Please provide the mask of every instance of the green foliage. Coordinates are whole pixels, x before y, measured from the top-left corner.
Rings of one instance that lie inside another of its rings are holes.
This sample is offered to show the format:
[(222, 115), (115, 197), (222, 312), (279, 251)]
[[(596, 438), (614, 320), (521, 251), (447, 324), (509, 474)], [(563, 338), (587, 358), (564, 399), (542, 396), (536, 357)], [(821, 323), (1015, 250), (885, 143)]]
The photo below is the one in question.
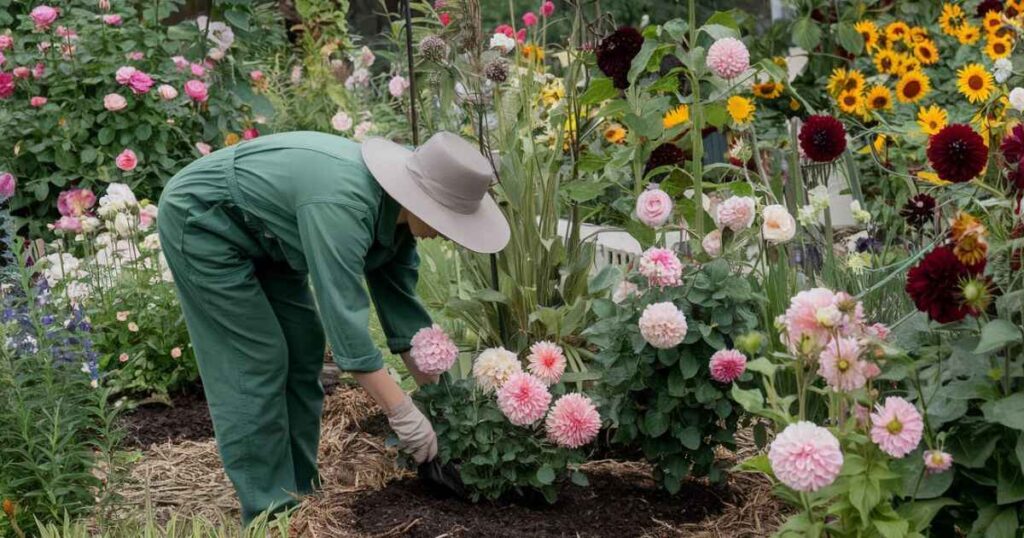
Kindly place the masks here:
[[(707, 476), (715, 481), (724, 477), (715, 464), (714, 450), (717, 445), (732, 446), (742, 408), (734, 402), (727, 386), (711, 380), (708, 362), (714, 351), (733, 346), (736, 339), (756, 327), (759, 298), (746, 277), (736, 274), (723, 259), (707, 264), (685, 277), (683, 286), (646, 289), (642, 296), (629, 298), (618, 304), (605, 300), (594, 301), (594, 311), (598, 319), (584, 334), (599, 350), (595, 358), (602, 368), (601, 392), (605, 403), (603, 415), (610, 419), (615, 430), (613, 442), (642, 452), (654, 464), (658, 479), (669, 492), (678, 492), (682, 480), (689, 476)], [(639, 316), (649, 304), (671, 300), (685, 315), (689, 326), (685, 339), (675, 348), (658, 350), (646, 343), (638, 328)], [(751, 376), (746, 374), (740, 380), (749, 380)], [(629, 279), (640, 283), (634, 275)]]

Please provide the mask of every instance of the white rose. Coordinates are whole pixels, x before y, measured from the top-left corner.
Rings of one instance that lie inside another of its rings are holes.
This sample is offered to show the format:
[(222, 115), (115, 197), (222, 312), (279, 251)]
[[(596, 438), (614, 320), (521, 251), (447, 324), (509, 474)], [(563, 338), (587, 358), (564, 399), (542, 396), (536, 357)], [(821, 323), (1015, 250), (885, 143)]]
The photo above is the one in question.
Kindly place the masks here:
[(490, 40), (488, 48), (500, 50), (502, 53), (506, 53), (514, 49), (516, 45), (516, 40), (502, 33), (495, 33)]
[(1009, 102), (1011, 107), (1019, 112), (1024, 112), (1024, 88), (1016, 87), (1010, 91), (1009, 96)]
[(762, 210), (762, 216), (764, 220), (762, 231), (764, 238), (769, 242), (775, 244), (783, 243), (792, 239), (795, 235), (796, 223), (793, 217), (784, 206), (776, 204), (767, 206)]

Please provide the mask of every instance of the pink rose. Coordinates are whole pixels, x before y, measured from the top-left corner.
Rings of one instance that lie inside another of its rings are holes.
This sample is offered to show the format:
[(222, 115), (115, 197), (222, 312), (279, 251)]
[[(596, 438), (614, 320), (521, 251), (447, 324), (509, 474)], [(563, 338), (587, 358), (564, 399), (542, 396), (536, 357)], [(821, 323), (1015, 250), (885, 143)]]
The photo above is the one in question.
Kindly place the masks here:
[(31, 70), (27, 67), (23, 66), (19, 66), (12, 70), (12, 74), (16, 77), (22, 79), (28, 79), (31, 75)]
[(717, 208), (717, 223), (720, 228), (728, 228), (734, 232), (736, 232), (750, 227), (755, 217), (755, 209), (756, 201), (751, 197), (747, 197), (733, 196), (720, 204)]
[(53, 44), (49, 41), (44, 41), (36, 44), (37, 50), (41, 53), (45, 53), (51, 49)]
[(123, 171), (129, 172), (135, 169), (138, 163), (136, 154), (130, 149), (126, 149), (116, 157), (115, 162), (116, 166)]
[(139, 95), (147, 93), (151, 89), (154, 84), (153, 79), (148, 75), (140, 71), (136, 71), (131, 77), (128, 85), (134, 94)]
[(15, 88), (14, 78), (11, 74), (0, 72), (0, 99), (6, 99), (13, 95)]
[(206, 69), (203, 65), (196, 63), (192, 63), (190, 66), (190, 71), (193, 76), (198, 77), (204, 77), (206, 74)]
[(258, 130), (254, 127), (251, 127), (243, 131), (242, 138), (245, 140), (251, 140), (258, 137), (260, 134)]
[(13, 47), (14, 41), (11, 36), (3, 33), (0, 37), (0, 51), (7, 50)]
[(148, 230), (156, 222), (158, 215), (158, 206), (153, 204), (149, 204), (141, 207), (139, 215), (139, 226), (140, 230), (144, 231)]
[(546, 0), (542, 5), (540, 9), (541, 13), (544, 17), (549, 17), (553, 14), (555, 10), (555, 6), (553, 2), (549, 0)]
[(32, 71), (33, 78), (37, 79), (41, 78), (45, 75), (46, 69), (44, 64), (40, 62), (35, 65)]
[(522, 17), (523, 22), (526, 27), (532, 27), (538, 23), (538, 19), (536, 15), (532, 12), (526, 12)]
[(261, 82), (264, 78), (264, 73), (259, 70), (254, 70), (249, 72), (250, 79), (254, 82)]
[(671, 216), (673, 206), (673, 202), (667, 193), (656, 187), (649, 188), (638, 197), (635, 210), (638, 218), (644, 224), (653, 228), (659, 227), (665, 224)]
[(409, 82), (403, 77), (399, 75), (395, 75), (389, 82), (389, 92), (393, 97), (400, 98), (409, 87)]
[(30, 100), (30, 106), (34, 108), (40, 108), (45, 105), (48, 101), (47, 97), (39, 96), (33, 96)]
[(186, 82), (184, 86), (185, 93), (193, 100), (200, 103), (208, 101), (208, 91), (206, 85), (201, 81), (193, 79)]
[(130, 359), (130, 357), (128, 353), (121, 353), (119, 356), (119, 362), (124, 363), (128, 362)]
[(716, 257), (720, 255), (722, 247), (722, 231), (717, 229), (708, 233), (702, 241), (702, 247), (707, 255), (711, 257)]
[(70, 216), (63, 216), (52, 225), (54, 230), (73, 232), (76, 233), (81, 232), (82, 228), (82, 224), (79, 218)]
[(136, 68), (129, 66), (121, 66), (115, 73), (115, 78), (118, 83), (122, 85), (127, 85), (131, 82), (131, 77), (137, 72)]
[(157, 91), (158, 95), (164, 100), (169, 101), (175, 99), (178, 95), (178, 91), (172, 86), (165, 84), (158, 86)]
[(8, 172), (0, 173), (0, 201), (3, 201), (13, 196), (17, 184), (15, 176)]
[(175, 66), (178, 71), (181, 72), (188, 68), (191, 64), (182, 56), (175, 56), (171, 58), (171, 59)]
[(57, 206), (59, 213), (63, 216), (79, 217), (87, 215), (96, 202), (96, 197), (94, 193), (87, 189), (79, 188), (61, 192), (58, 197)]
[(37, 30), (45, 30), (58, 18), (59, 12), (53, 7), (45, 5), (39, 5), (30, 12), (30, 16), (34, 23)]
[(116, 112), (124, 109), (127, 105), (127, 100), (122, 96), (115, 93), (105, 95), (104, 100), (104, 105), (105, 109), (112, 112)]
[(117, 14), (110, 14), (102, 16), (102, 21), (106, 24), (110, 26), (121, 26), (123, 22), (122, 17)]
[(181, 357), (182, 355), (182, 350), (178, 347), (174, 347), (170, 352), (171, 357), (177, 359)]
[(195, 146), (198, 152), (202, 155), (208, 155), (212, 152), (212, 147), (208, 144), (204, 142), (196, 142)]
[(127, 53), (126, 58), (131, 61), (139, 61), (143, 60), (145, 56), (143, 52), (139, 51), (134, 51)]

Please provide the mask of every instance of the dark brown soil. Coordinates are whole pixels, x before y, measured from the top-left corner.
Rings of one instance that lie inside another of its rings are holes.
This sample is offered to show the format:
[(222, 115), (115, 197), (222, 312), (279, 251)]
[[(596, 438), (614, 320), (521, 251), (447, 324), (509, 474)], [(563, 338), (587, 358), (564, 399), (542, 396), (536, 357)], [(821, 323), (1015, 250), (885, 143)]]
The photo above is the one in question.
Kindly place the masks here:
[(701, 521), (720, 511), (735, 497), (725, 486), (718, 487), (688, 482), (676, 496), (670, 496), (658, 488), (645, 471), (613, 464), (588, 472), (591, 486), (584, 488), (569, 484), (563, 486), (556, 505), (546, 506), (483, 502), (472, 504), (455, 499), (435, 497), (419, 480), (409, 479), (393, 482), (381, 490), (363, 492), (351, 503), (358, 530), (369, 535), (431, 538), (441, 536), (507, 538), (531, 537), (616, 538), (674, 536), (680, 535), (679, 525)]
[(153, 444), (159, 444), (169, 441), (196, 441), (210, 438), (214, 436), (212, 423), (202, 387), (197, 385), (175, 394), (171, 396), (172, 405), (161, 403), (144, 404), (125, 414), (120, 421), (125, 433), (123, 445), (127, 448), (146, 448)]

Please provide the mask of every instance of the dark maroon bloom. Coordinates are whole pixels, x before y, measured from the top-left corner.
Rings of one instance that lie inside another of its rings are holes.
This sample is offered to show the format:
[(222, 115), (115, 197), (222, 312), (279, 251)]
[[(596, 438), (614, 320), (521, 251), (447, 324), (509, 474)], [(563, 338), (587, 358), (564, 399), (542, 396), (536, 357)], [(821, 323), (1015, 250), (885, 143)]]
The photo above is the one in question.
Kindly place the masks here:
[(844, 152), (846, 148), (846, 134), (842, 123), (833, 117), (826, 115), (813, 115), (809, 117), (801, 128), (799, 135), (800, 146), (808, 158), (816, 162), (831, 162)]
[(1003, 12), (1003, 4), (1001, 0), (984, 0), (977, 6), (976, 13), (979, 18), (983, 18), (988, 11)]
[(969, 126), (964, 124), (953, 124), (947, 126), (931, 137), (927, 150), (927, 157), (940, 178), (944, 180), (958, 183), (972, 180), (984, 169), (988, 154), (988, 149), (980, 135)]
[(640, 32), (631, 27), (624, 26), (603, 39), (598, 46), (596, 53), (598, 67), (604, 74), (613, 79), (614, 87), (625, 90), (629, 84), (627, 76), (634, 58), (641, 50), (644, 40)]
[(974, 266), (966, 266), (956, 257), (951, 247), (939, 246), (925, 256), (920, 263), (908, 272), (906, 290), (918, 309), (927, 314), (931, 320), (941, 323), (948, 323), (961, 320), (969, 314), (978, 314), (975, 310), (966, 305), (960, 291), (961, 281), (981, 274), (984, 269), (984, 262)]
[(936, 207), (936, 200), (931, 196), (924, 193), (916, 195), (908, 200), (899, 213), (901, 214), (909, 225), (919, 228), (928, 223), (933, 221)]
[(1012, 165), (1020, 162), (1024, 154), (1024, 125), (1019, 124), (1014, 127), (1009, 135), (1005, 137), (1000, 147), (1000, 150), (1007, 164)]
[(660, 145), (653, 150), (645, 166), (645, 175), (652, 170), (662, 166), (675, 165), (682, 164), (685, 158), (685, 154), (682, 149), (674, 144), (668, 143)]

